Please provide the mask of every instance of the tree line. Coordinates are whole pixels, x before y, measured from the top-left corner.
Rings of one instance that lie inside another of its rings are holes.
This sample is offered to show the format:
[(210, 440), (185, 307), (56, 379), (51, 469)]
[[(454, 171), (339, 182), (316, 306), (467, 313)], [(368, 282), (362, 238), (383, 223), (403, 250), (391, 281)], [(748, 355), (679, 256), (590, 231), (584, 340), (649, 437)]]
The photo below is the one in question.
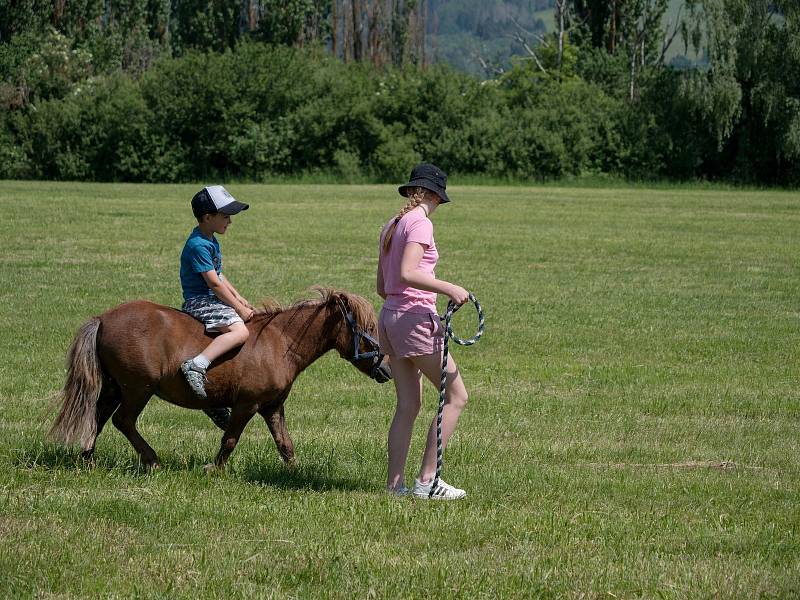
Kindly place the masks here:
[[(685, 0), (677, 13), (668, 16), (669, 0), (553, 0), (555, 29), (546, 35), (517, 24), (513, 36), (524, 52), (510, 67), (483, 61), (489, 79), (480, 80), (433, 61), (431, 40), (436, 11), (446, 0), (86, 0), (76, 1), (4, 0), (0, 7), (0, 177), (127, 181), (182, 181), (215, 178), (262, 179), (274, 175), (320, 172), (350, 178), (399, 179), (415, 161), (429, 160), (454, 173), (486, 174), (496, 178), (543, 179), (600, 172), (631, 178), (710, 179), (785, 186), (800, 183), (800, 4), (795, 0)], [(697, 64), (677, 68), (666, 59), (675, 44), (699, 57)]]

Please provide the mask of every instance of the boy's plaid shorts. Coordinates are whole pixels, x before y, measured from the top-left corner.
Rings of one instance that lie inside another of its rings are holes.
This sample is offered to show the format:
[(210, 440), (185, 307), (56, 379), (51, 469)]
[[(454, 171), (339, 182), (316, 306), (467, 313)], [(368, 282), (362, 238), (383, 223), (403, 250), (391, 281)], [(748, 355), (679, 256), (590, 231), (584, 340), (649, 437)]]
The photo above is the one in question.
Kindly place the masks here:
[(213, 295), (199, 296), (190, 298), (184, 301), (181, 310), (204, 323), (206, 331), (213, 332), (238, 322), (244, 322), (232, 307), (226, 304)]

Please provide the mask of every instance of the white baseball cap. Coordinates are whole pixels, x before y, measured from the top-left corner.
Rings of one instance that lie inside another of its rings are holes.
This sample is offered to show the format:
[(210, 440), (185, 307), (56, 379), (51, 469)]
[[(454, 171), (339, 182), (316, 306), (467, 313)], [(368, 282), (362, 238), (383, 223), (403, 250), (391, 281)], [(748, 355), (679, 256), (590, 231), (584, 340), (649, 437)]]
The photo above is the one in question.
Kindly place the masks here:
[(198, 218), (204, 214), (215, 213), (220, 213), (228, 215), (232, 215), (248, 209), (250, 205), (238, 201), (221, 185), (206, 186), (193, 197), (192, 202), (192, 207), (193, 211)]

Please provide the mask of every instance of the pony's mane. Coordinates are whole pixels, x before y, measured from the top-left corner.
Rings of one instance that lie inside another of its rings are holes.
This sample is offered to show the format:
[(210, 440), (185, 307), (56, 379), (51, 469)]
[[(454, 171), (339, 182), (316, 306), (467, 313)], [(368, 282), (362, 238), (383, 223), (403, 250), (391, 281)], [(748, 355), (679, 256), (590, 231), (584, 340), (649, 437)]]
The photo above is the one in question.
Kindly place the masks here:
[(262, 299), (260, 308), (256, 309), (254, 316), (272, 316), (284, 310), (284, 308), (278, 301), (270, 297)]
[(255, 312), (254, 318), (270, 321), (280, 313), (300, 310), (307, 307), (320, 307), (333, 304), (338, 305), (344, 313), (351, 312), (356, 323), (365, 330), (372, 330), (376, 324), (376, 319), (373, 305), (366, 299), (356, 294), (320, 285), (313, 285), (310, 290), (318, 295), (318, 298), (309, 298), (301, 299), (287, 306), (283, 306), (272, 298), (264, 300), (260, 309)]

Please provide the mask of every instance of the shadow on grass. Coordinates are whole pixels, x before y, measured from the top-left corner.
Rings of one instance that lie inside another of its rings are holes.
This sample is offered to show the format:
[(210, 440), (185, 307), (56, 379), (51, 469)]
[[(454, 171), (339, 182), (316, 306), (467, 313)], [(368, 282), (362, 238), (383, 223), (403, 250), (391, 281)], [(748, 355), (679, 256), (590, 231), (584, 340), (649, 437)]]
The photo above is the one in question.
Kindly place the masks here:
[(77, 449), (65, 447), (55, 444), (40, 442), (31, 442), (25, 447), (17, 447), (10, 451), (11, 464), (16, 467), (24, 469), (59, 469), (72, 468), (80, 464), (88, 464), (81, 457)]
[[(343, 476), (347, 471), (346, 467), (339, 465), (329, 456), (325, 457), (311, 456), (295, 468), (289, 468), (278, 457), (277, 453), (268, 448), (263, 451), (258, 450), (233, 454), (224, 473), (212, 473), (208, 476), (222, 476), (252, 484), (280, 489), (324, 491), (339, 490), (353, 491), (374, 489), (375, 486), (356, 477)], [(190, 452), (184, 455), (160, 455), (162, 468), (168, 471), (188, 471), (194, 473), (205, 473), (205, 469), (213, 460), (214, 456)]]
[(132, 475), (148, 474), (149, 470), (136, 459), (113, 452), (109, 453), (97, 454), (90, 459), (83, 458), (80, 451), (77, 447), (70, 447), (48, 442), (37, 442), (31, 441), (27, 445), (10, 450), (11, 465), (21, 469), (36, 470), (87, 471), (97, 469), (122, 472)]
[[(341, 465), (337, 465), (330, 459), (309, 459), (309, 464), (290, 469), (276, 457), (267, 457), (248, 455), (237, 460), (234, 455), (224, 476), (261, 486), (287, 490), (340, 491), (368, 491), (376, 489), (375, 484), (368, 478), (361, 478), (355, 473), (341, 475), (348, 470)], [(100, 470), (121, 473), (131, 476), (142, 476), (154, 473), (128, 453), (111, 451), (97, 452), (90, 460), (84, 459), (77, 447), (67, 447), (48, 442), (33, 441), (10, 451), (10, 462), (13, 467), (29, 470), (78, 471)], [(204, 468), (214, 458), (191, 452), (185, 455), (165, 454), (160, 456), (161, 468), (155, 472), (188, 473), (194, 474), (205, 473)]]
[(246, 482), (267, 487), (290, 490), (337, 491), (373, 491), (377, 489), (375, 483), (367, 478), (359, 478), (355, 473), (350, 476), (344, 476), (339, 472), (330, 469), (322, 468), (318, 465), (300, 466), (290, 470), (282, 463), (256, 463), (249, 461), (235, 469), (235, 474)]

